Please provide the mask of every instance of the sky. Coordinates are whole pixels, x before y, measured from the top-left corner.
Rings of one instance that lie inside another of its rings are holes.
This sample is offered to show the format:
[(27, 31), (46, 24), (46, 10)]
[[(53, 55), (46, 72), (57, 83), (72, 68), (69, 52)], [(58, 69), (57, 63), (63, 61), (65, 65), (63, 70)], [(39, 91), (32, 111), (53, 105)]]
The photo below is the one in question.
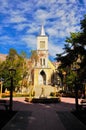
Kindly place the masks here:
[(30, 56), (31, 52), (31, 50), (36, 50), (37, 48), (37, 36), (41, 35), (40, 34), (42, 24), (43, 25), (45, 30), (45, 32), (49, 39), (48, 38), (49, 56), (52, 61), (56, 56), (57, 53), (62, 53), (63, 51), (64, 46), (66, 37), (68, 37), (70, 36), (70, 32), (76, 32), (80, 31), (80, 20), (82, 20), (83, 19), (85, 14), (86, 14), (86, 0), (0, 0), (0, 53), (4, 54), (8, 54), (10, 48), (14, 48), (19, 54), (23, 51), (25, 51), (28, 57)]

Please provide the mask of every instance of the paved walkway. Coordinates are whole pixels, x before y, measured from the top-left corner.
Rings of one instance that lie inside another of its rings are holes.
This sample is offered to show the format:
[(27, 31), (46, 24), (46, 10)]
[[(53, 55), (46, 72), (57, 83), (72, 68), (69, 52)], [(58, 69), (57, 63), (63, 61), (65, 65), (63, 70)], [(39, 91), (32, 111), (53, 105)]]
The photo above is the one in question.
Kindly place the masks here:
[(72, 98), (61, 98), (61, 103), (51, 104), (42, 104), (38, 103), (38, 104), (29, 103), (24, 101), (24, 98), (14, 98), (13, 110), (17, 110), (19, 111), (2, 129), (3, 130), (86, 130), (86, 126), (82, 123), (74, 116), (72, 115), (70, 111), (73, 109), (75, 109), (75, 105), (74, 104), (75, 100)]

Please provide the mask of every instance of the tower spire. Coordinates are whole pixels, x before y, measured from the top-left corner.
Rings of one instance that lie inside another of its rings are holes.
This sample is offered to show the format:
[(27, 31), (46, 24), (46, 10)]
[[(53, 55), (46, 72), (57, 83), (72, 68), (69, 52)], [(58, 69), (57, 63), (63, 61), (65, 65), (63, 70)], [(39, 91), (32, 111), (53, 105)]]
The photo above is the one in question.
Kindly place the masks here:
[(41, 31), (41, 36), (45, 36), (45, 32), (44, 27), (42, 24)]

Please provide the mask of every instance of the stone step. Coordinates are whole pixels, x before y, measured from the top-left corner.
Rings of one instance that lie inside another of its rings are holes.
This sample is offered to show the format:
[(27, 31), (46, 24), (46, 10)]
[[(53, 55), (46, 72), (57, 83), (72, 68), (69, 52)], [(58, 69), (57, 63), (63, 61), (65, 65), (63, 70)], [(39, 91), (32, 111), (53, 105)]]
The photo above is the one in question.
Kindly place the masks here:
[[(50, 86), (43, 86), (44, 90), (44, 93), (43, 91), (44, 96), (50, 96), (51, 91), (52, 92), (56, 92), (57, 90), (57, 88)], [(41, 96), (42, 92), (42, 86), (37, 86), (37, 88), (36, 86), (34, 90), (35, 92), (35, 96), (38, 96), (36, 97)]]

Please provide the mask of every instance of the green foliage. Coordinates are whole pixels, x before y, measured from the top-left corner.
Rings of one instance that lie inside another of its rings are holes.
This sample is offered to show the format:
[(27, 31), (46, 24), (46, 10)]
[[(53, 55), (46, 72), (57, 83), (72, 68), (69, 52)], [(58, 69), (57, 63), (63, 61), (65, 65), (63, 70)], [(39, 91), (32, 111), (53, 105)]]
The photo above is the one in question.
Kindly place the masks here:
[[(81, 31), (79, 32), (71, 32), (69, 37), (66, 37), (66, 45), (65, 43), (63, 50), (64, 48), (64, 52), (60, 54), (56, 54), (57, 58), (56, 56), (56, 60), (61, 62), (61, 64), (59, 68), (61, 71), (61, 69), (64, 70), (69, 67), (69, 74), (68, 71), (66, 71), (67, 75), (66, 80), (67, 85), (71, 85), (74, 81), (74, 77), (75, 77), (73, 73), (72, 72), (71, 73), (74, 62), (76, 64), (77, 62), (77, 66), (79, 66), (80, 67), (78, 77), (77, 75), (78, 80), (82, 82), (83, 84), (83, 82), (86, 78), (86, 15), (85, 15), (83, 20), (80, 21), (81, 27)], [(81, 63), (78, 62), (79, 58), (81, 62)]]
[(9, 70), (12, 66), (16, 71), (16, 73), (14, 77), (14, 90), (17, 85), (18, 87), (18, 84), (21, 79), (21, 75), (23, 75), (26, 71), (26, 66), (25, 55), (19, 55), (16, 51), (15, 49), (11, 48), (9, 51), (9, 53), (6, 58), (6, 61), (2, 62), (0, 65), (0, 79), (1, 77), (4, 78), (4, 88), (8, 88), (9, 91), (10, 83), (10, 77)]
[(50, 95), (51, 96), (55, 96), (57, 94), (55, 92), (51, 92)]

